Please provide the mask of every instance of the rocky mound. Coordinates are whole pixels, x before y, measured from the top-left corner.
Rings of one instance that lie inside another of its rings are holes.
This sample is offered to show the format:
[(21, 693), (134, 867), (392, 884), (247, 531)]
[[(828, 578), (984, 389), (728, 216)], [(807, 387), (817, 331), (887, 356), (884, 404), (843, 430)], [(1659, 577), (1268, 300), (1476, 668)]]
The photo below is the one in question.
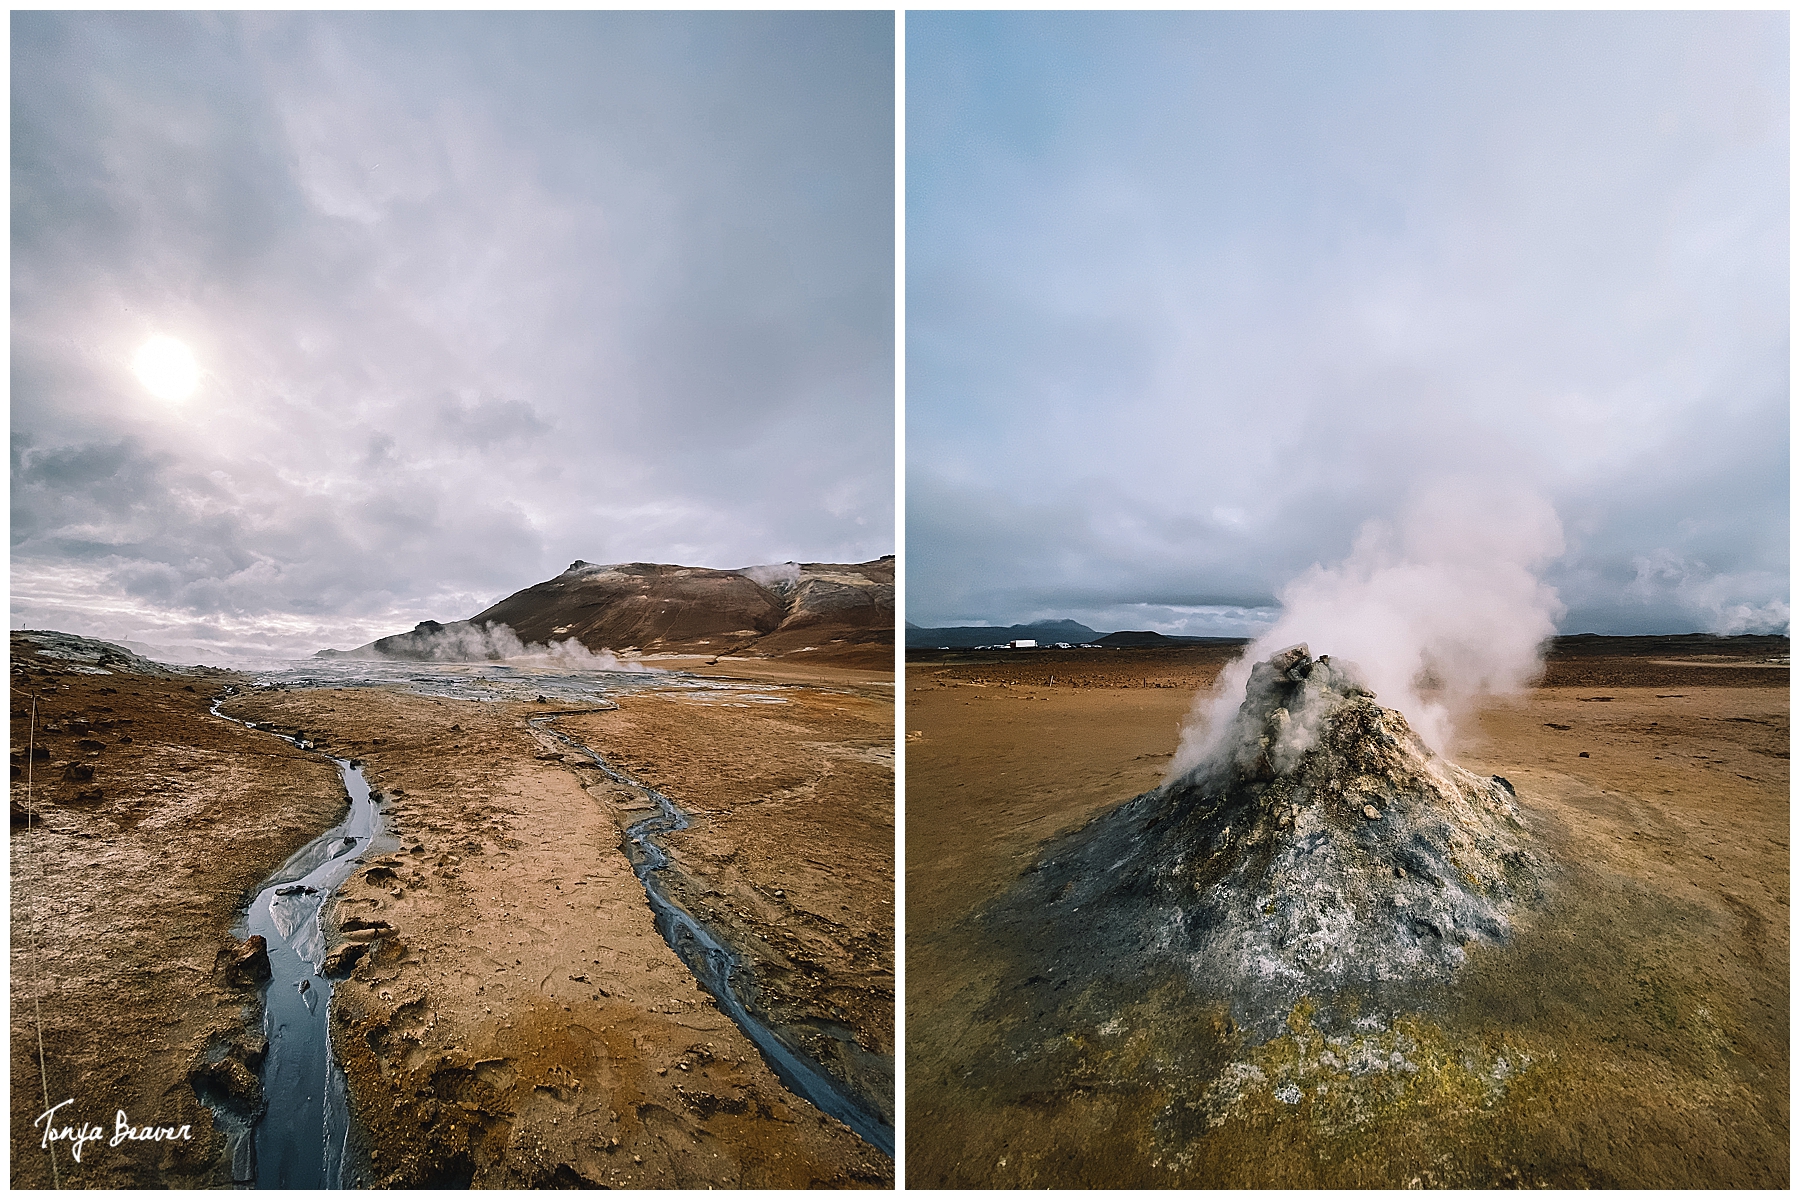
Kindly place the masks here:
[(562, 575), (509, 596), (464, 622), (430, 622), (348, 652), (349, 656), (451, 661), (498, 656), (490, 631), (504, 625), (520, 643), (542, 645), (571, 640), (591, 650), (779, 656), (798, 652), (825, 658), (885, 657), (894, 643), (894, 557), (858, 564), (786, 563), (727, 570), (644, 563), (596, 565), (577, 560)]
[[(46, 674), (56, 671), (78, 674), (101, 675), (122, 672), (165, 678), (190, 673), (178, 668), (151, 661), (118, 644), (55, 631), (39, 630), (12, 631), (11, 640), (15, 675), (28, 670)], [(34, 664), (31, 659), (46, 660)]]
[(1448, 978), (1472, 943), (1504, 941), (1514, 908), (1537, 895), (1543, 864), (1530, 848), (1511, 785), (1499, 777), (1481, 778), (1434, 755), (1397, 711), (1381, 707), (1352, 670), (1310, 654), (1301, 644), (1254, 667), (1243, 704), (1206, 762), (1187, 776), (1130, 801), (1055, 844), (1020, 884), (1025, 894), (1001, 922), (1040, 924), (1033, 912), (1052, 916), (1071, 971), (1083, 974), (1080, 959), (1099, 954), (1114, 977), (1178, 963), (1201, 990), (1228, 1002), (1238, 1023), (1270, 1034), (1303, 994), (1318, 999), (1350, 994), (1389, 999)]

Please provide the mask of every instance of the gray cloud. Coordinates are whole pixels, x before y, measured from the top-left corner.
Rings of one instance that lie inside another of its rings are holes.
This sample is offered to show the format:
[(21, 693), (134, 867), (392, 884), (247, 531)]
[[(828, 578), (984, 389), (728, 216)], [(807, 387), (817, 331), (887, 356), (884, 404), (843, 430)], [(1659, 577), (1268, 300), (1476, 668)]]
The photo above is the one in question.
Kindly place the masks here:
[(1500, 476), (1549, 500), (1564, 525), (1564, 553), (1539, 569), (1567, 606), (1561, 629), (1613, 632), (1786, 626), (1787, 588), (1787, 87), (1785, 18), (1777, 14), (918, 14), (908, 22), (908, 619), (924, 625), (1090, 614), (1186, 632), (1259, 631), (1283, 586), (1314, 565), (1343, 561), (1366, 519), (1394, 520), (1417, 487), (1443, 478)]
[[(153, 642), (175, 638), (293, 652), (360, 642), (426, 618), (460, 618), (578, 558), (734, 565), (756, 561), (865, 559), (892, 551), (892, 22), (889, 14), (24, 14), (13, 23), (13, 621)], [(186, 403), (156, 401), (131, 376), (130, 356), (154, 332), (188, 342), (205, 375)]]

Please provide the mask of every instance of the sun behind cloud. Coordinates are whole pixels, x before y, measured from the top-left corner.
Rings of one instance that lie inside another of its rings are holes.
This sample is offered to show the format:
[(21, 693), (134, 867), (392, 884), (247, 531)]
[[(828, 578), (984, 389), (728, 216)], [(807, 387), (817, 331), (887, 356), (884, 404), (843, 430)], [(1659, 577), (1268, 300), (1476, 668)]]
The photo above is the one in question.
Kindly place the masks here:
[(133, 359), (133, 369), (140, 381), (153, 395), (166, 400), (182, 400), (192, 395), (199, 381), (199, 367), (190, 349), (181, 341), (165, 335), (155, 335), (140, 347)]

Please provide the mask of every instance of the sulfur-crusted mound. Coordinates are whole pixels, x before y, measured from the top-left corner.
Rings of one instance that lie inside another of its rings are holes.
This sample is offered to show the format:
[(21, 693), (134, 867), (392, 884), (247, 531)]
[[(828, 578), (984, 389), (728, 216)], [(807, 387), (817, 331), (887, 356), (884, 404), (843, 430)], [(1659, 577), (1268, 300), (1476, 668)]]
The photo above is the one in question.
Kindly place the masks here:
[(1301, 644), (1254, 667), (1242, 706), (1205, 763), (1186, 777), (1130, 801), (1055, 844), (1021, 883), (1023, 903), (993, 915), (1002, 922), (1040, 924), (1045, 916), (1072, 939), (1065, 956), (1110, 960), (1085, 963), (1115, 978), (1171, 962), (1181, 964), (1199, 989), (1227, 1001), (1240, 1024), (1269, 1032), (1301, 995), (1391, 997), (1449, 977), (1471, 942), (1502, 942), (1517, 904), (1536, 895), (1543, 863), (1530, 851), (1510, 783), (1459, 769), (1430, 751), (1395, 710), (1381, 707), (1352, 670), (1310, 654)]

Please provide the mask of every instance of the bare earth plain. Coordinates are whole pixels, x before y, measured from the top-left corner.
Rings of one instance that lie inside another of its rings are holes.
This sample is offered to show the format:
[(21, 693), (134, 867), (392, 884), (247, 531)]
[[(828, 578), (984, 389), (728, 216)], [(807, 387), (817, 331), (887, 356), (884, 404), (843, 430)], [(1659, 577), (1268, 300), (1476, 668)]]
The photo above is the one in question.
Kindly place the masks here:
[(1257, 1044), (1192, 995), (1145, 995), (1094, 1026), (1059, 1026), (1029, 947), (1000, 943), (983, 920), (1049, 841), (1161, 782), (1197, 691), (1209, 687), (1237, 648), (908, 653), (907, 674), (907, 1175), (911, 1186), (1784, 1187), (1788, 1184), (1788, 677), (1786, 640), (1600, 639), (1564, 646), (1528, 695), (1490, 703), (1462, 723), (1451, 760), (1510, 780), (1537, 846), (1554, 865), (1544, 898), (1518, 918), (1506, 945), (1477, 949), (1431, 1005), (1355, 1042), (1325, 1042), (1301, 1002), (1282, 1036)]
[[(116, 1107), (140, 1124), (191, 1125), (190, 1140), (88, 1144), (79, 1164), (59, 1145), (54, 1180), (62, 1186), (230, 1186), (233, 1167), (196, 1086), (231, 1092), (243, 1108), (259, 1104), (261, 1003), (255, 982), (232, 977), (230, 930), (255, 890), (296, 848), (343, 818), (346, 800), (329, 761), (207, 714), (211, 698), (236, 685), (221, 711), (310, 739), (324, 752), (362, 762), (397, 848), (367, 857), (324, 912), (329, 949), (368, 946), (333, 986), (331, 1048), (347, 1074), (354, 1146), (347, 1183), (370, 1186), (640, 1186), (729, 1187), (892, 1186), (893, 1161), (786, 1088), (662, 938), (623, 847), (623, 828), (650, 812), (643, 799), (526, 722), (558, 705), (456, 701), (377, 687), (255, 690), (224, 672), (159, 677), (81, 674), (14, 641), (14, 763), (20, 762), (33, 691), (48, 758), (33, 765), (32, 825), (13, 821), (12, 1184), (51, 1186), (52, 1164), (32, 1123), (46, 1104), (73, 1098), (56, 1120), (102, 1122), (110, 1139)], [(667, 836), (670, 892), (756, 961), (751, 1001), (817, 1054), (827, 1071), (891, 1102), (894, 1041), (893, 675), (875, 669), (742, 663), (763, 697), (650, 689), (621, 697), (612, 711), (566, 711), (555, 724), (691, 813), (691, 828)], [(667, 663), (730, 676), (735, 663)], [(71, 762), (91, 764), (91, 779), (64, 780)], [(15, 811), (25, 802), (23, 774), (14, 776)]]

